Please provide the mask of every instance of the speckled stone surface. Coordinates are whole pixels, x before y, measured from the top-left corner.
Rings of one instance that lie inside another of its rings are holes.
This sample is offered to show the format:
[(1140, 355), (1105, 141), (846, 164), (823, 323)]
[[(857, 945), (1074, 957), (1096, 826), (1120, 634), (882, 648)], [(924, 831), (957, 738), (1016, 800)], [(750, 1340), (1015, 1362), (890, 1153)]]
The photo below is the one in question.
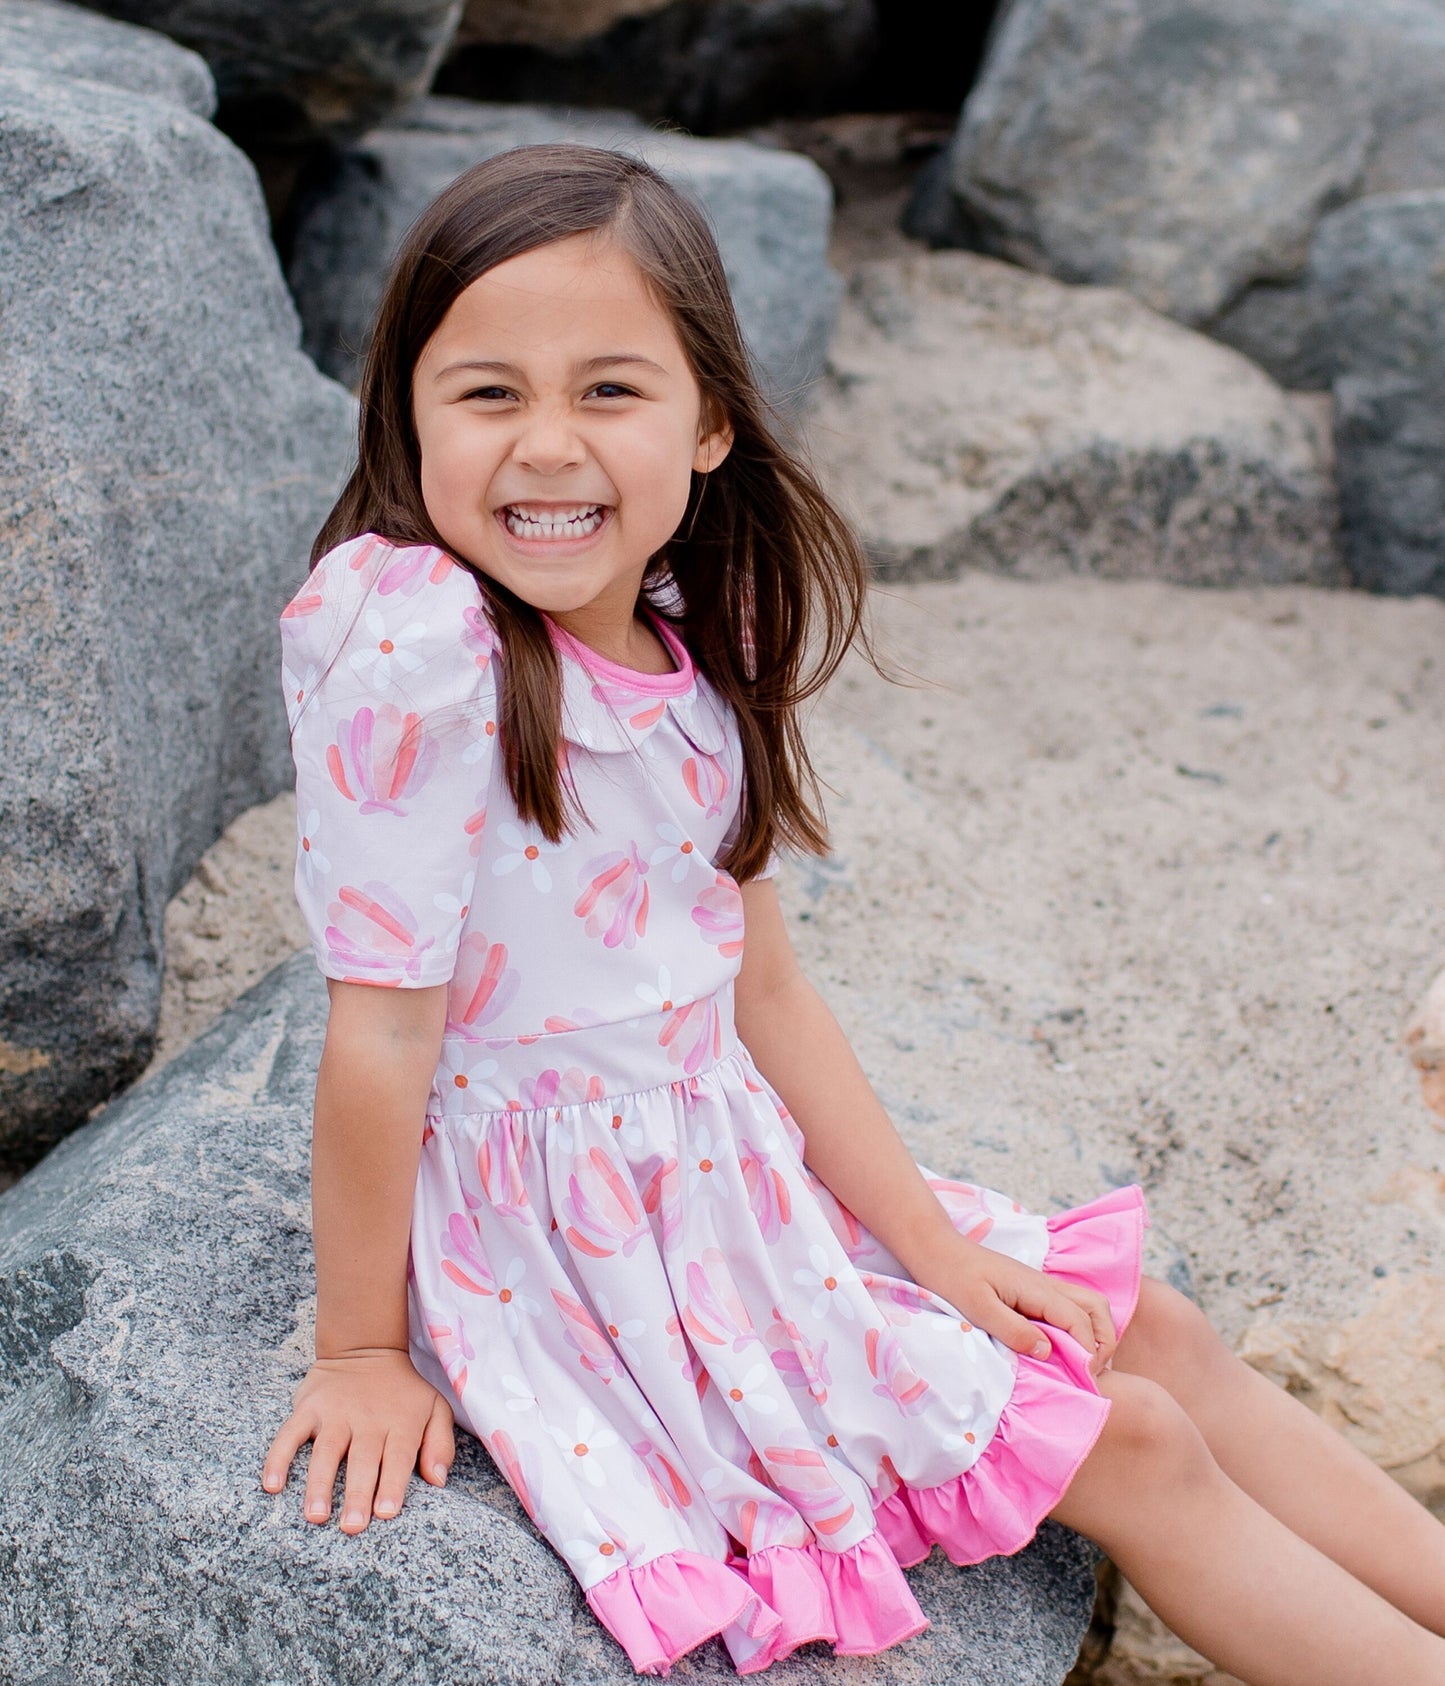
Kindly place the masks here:
[[(0, 1168), (25, 1166), (146, 1064), (157, 1018), (163, 908), (228, 819), (283, 787), (290, 775), (275, 618), (304, 575), (310, 540), (338, 489), (354, 439), (353, 402), (306, 359), (251, 165), (216, 129), (178, 102), (91, 80), (50, 71), (0, 68), (0, 584), (7, 606), (0, 677)], [(141, 35), (77, 10), (75, 50), (89, 28), (103, 57), (107, 40)]]
[(349, 384), (354, 381), (390, 260), (405, 230), (440, 191), (471, 165), (515, 146), (562, 140), (638, 152), (699, 201), (711, 217), (748, 348), (774, 395), (785, 398), (808, 386), (820, 370), (836, 316), (842, 282), (826, 263), (833, 193), (821, 168), (800, 155), (737, 141), (708, 141), (650, 131), (626, 111), (575, 113), (539, 106), (494, 105), (435, 97), (419, 103), (403, 123), (375, 131), (342, 157), (331, 180), (318, 188), (300, 214), (288, 275), (305, 325), (306, 348), (326, 372)]
[(216, 106), (215, 86), (205, 61), (160, 33), (106, 18), (62, 0), (0, 0), (0, 68), (96, 81), (176, 103), (204, 118), (212, 116)]
[[(307, 1196), (309, 1108), (327, 1001), (309, 952), (284, 963), (183, 1054), (65, 1142), (0, 1200), (0, 1676), (7, 1686), (312, 1686), (430, 1686), (463, 1679), (515, 1686), (589, 1686), (637, 1679), (477, 1443), (464, 1435), (450, 1484), (440, 1492), (414, 1480), (402, 1515), (353, 1539), (301, 1521), (299, 1472), (280, 1497), (259, 1488), (259, 1461), (309, 1357), (312, 1274)], [(807, 1681), (919, 1686), (1057, 1686), (1071, 1666), (1092, 1605), (1094, 1549), (1051, 1523), (1022, 1554), (960, 1571), (939, 1555), (909, 1575), (932, 1628), (880, 1658), (835, 1659), (826, 1646), (809, 1646), (768, 1674), (780, 1686)], [(676, 1667), (678, 1681), (735, 1680), (722, 1648), (712, 1642)]]

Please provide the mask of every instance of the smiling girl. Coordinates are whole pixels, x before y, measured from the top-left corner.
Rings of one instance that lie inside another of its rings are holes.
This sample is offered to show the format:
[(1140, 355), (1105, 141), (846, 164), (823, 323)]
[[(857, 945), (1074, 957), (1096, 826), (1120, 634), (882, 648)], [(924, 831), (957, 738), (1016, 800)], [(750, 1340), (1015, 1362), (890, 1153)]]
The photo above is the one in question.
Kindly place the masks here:
[(301, 826), (296, 887), (332, 1001), (313, 1118), (316, 1357), (266, 1458), (262, 1481), (274, 1493), (309, 1440), (304, 1516), (324, 1524), (344, 1459), (343, 1532), (399, 1513), (413, 1468), (441, 1486), (453, 1455), (453, 1419), (479, 1438), (637, 1670), (656, 1674), (717, 1633), (741, 1672), (757, 1672), (809, 1640), (871, 1654), (927, 1626), (902, 1571), (939, 1545), (959, 1564), (1021, 1549), (1049, 1514), (1094, 1536), (1176, 1631), (1234, 1674), (1266, 1686), (1445, 1680), (1445, 1530), (1343, 1440), (1229, 1354), (1191, 1303), (1139, 1272), (1144, 1199), (1133, 1186), (1048, 1217), (913, 1162), (830, 1012), (796, 965), (772, 880), (776, 845), (822, 854), (828, 841), (798, 714), (861, 634), (867, 576), (857, 543), (802, 464), (778, 442), (750, 374), (714, 242), (697, 208), (637, 159), (582, 147), (509, 152), (466, 173), (418, 221), (394, 266), (365, 369), (359, 462), (281, 624)]

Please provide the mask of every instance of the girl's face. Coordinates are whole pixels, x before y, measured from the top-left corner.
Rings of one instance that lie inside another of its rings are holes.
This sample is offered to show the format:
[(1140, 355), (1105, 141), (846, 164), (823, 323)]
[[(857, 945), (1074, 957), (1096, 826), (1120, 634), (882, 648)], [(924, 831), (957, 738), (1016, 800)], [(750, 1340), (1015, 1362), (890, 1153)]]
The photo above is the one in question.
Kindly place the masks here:
[(636, 263), (605, 231), (568, 238), (510, 259), (479, 277), (456, 298), (419, 358), (413, 376), (413, 416), (420, 448), (422, 495), (429, 517), (449, 549), (579, 636), (614, 637), (631, 624), (646, 562), (675, 532), (687, 506), (691, 471), (706, 473), (724, 459), (731, 442), (730, 429), (708, 430), (700, 392), (670, 314), (654, 300)]

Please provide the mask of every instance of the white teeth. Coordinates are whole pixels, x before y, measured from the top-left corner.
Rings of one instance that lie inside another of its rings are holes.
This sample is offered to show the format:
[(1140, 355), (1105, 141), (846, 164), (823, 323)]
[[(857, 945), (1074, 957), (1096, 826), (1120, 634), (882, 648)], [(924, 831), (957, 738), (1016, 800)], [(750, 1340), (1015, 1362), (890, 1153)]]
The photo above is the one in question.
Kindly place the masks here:
[(597, 530), (603, 519), (602, 506), (574, 506), (569, 508), (535, 509), (529, 506), (507, 506), (503, 512), (504, 523), (513, 535), (526, 539), (554, 539), (586, 536)]

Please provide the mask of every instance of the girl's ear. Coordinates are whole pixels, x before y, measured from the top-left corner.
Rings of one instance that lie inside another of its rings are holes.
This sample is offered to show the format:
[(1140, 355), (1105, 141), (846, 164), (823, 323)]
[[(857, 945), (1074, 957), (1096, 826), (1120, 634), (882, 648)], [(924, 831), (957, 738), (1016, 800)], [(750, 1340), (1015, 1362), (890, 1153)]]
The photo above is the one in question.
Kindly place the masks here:
[(726, 458), (734, 440), (734, 428), (724, 414), (705, 401), (701, 426), (708, 431), (702, 432), (692, 466), (694, 472), (705, 474), (710, 472)]

